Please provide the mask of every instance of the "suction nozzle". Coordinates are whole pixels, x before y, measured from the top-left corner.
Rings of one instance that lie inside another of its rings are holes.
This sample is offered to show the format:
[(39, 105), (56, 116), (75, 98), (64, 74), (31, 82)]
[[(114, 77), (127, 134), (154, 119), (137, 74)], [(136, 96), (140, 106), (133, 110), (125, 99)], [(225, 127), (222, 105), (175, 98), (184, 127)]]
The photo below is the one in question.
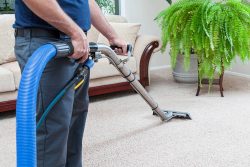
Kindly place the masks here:
[[(168, 111), (160, 111), (165, 114), (163, 115), (165, 116), (159, 116), (163, 119), (162, 120), (167, 122), (168, 121), (169, 121), (174, 118), (181, 119), (190, 119), (190, 120), (192, 119), (189, 113), (184, 112)], [(154, 113), (154, 115), (159, 115), (156, 113)]]

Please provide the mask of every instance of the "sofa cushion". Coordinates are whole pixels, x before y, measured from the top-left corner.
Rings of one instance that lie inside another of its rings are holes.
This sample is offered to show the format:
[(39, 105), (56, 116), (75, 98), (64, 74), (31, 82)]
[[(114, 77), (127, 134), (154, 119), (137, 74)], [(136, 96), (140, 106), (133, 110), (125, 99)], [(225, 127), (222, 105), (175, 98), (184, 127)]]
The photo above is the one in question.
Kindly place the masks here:
[[(111, 64), (110, 64), (108, 59), (104, 58), (102, 59), (101, 59), (95, 64), (93, 69), (91, 69), (91, 72), (90, 79), (102, 78), (106, 77), (115, 76), (119, 76), (120, 74), (116, 68)], [(136, 71), (136, 61), (134, 57), (131, 57), (129, 61), (127, 63), (128, 66), (134, 74)], [(117, 56), (122, 59), (128, 58), (125, 56)]]
[(14, 91), (16, 87), (15, 88), (14, 76), (12, 72), (7, 69), (6, 69), (1, 66), (0, 67), (0, 92)]
[[(96, 30), (95, 26), (94, 28), (92, 24), (90, 31), (89, 29), (87, 37), (88, 37), (88, 39), (89, 42), (97, 42), (98, 38), (100, 34), (101, 33), (97, 30)], [(117, 15), (105, 15), (106, 18), (108, 22), (124, 23), (128, 22), (127, 21), (127, 19), (125, 17)]]
[(89, 42), (97, 42), (100, 32), (92, 25), (90, 30), (88, 32), (87, 37)]
[(124, 23), (128, 22), (126, 21), (128, 20), (124, 17), (119, 15), (105, 15), (106, 18), (108, 22)]
[(13, 62), (12, 62), (1, 65), (1, 67), (5, 68), (6, 69), (7, 69), (12, 72), (14, 76), (15, 88), (18, 89), (20, 80), (21, 78), (21, 71), (19, 66), (17, 62), (17, 61)]
[[(13, 100), (16, 100), (17, 98), (17, 91), (7, 91), (9, 92), (4, 92), (2, 93), (1, 91), (0, 96), (0, 102), (5, 102)], [(1, 111), (1, 107), (0, 109)]]
[[(122, 82), (126, 82), (128, 81), (124, 78), (120, 76), (111, 76), (113, 77), (108, 77), (102, 78), (92, 79), (89, 84), (89, 87), (95, 87), (107, 85), (120, 83)], [(137, 73), (135, 73), (136, 78), (139, 80), (140, 80), (140, 79)]]
[[(115, 30), (119, 36), (125, 40), (125, 41), (133, 46), (134, 46), (135, 41), (137, 37), (138, 33), (140, 29), (141, 24), (137, 23), (110, 23), (111, 25)], [(107, 39), (102, 35), (100, 35), (97, 42), (109, 45), (109, 43)]]
[(0, 64), (2, 64), (8, 62), (15, 61), (14, 46), (14, 30), (12, 27), (13, 24), (15, 19), (14, 14), (10, 14), (12, 15), (0, 15)]

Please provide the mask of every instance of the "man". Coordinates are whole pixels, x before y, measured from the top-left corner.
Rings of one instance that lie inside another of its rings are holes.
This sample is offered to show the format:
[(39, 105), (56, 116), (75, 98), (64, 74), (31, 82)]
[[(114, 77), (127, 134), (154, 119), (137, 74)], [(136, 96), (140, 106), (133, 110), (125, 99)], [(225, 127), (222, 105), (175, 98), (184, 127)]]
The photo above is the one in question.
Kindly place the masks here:
[[(78, 62), (83, 62), (88, 58), (89, 50), (86, 34), (90, 27), (91, 23), (108, 39), (111, 45), (115, 45), (122, 48), (115, 51), (126, 54), (126, 42), (119, 38), (118, 36), (104, 17), (100, 9), (94, 0), (15, 0), (16, 20), (14, 26), (15, 30), (15, 51), (17, 59), (22, 70), (31, 54), (39, 47), (48, 42), (61, 40), (65, 39), (65, 36), (71, 39), (74, 49), (74, 53), (68, 58), (55, 59), (48, 63), (41, 79), (38, 97), (38, 104), (37, 119), (39, 119), (49, 103), (64, 86), (71, 79), (79, 65)], [(82, 167), (82, 139), (88, 108), (88, 79), (85, 84), (75, 92), (72, 88), (53, 109), (47, 117), (41, 128), (37, 132), (37, 161), (38, 167)], [(71, 61), (76, 58), (79, 61)]]

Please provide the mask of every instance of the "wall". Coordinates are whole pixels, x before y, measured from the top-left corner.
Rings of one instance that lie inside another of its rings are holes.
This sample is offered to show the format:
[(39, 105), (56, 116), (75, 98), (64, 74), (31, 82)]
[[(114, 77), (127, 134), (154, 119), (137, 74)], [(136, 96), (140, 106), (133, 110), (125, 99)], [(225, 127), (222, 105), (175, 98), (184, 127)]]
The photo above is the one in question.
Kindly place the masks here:
[(233, 74), (238, 75), (247, 76), (245, 77), (250, 77), (250, 64), (249, 60), (248, 62), (243, 62), (245, 63), (241, 62), (241, 60), (240, 59), (236, 59), (235, 63), (234, 64), (231, 69), (227, 70)]
[[(144, 34), (148, 34), (155, 35), (160, 37), (160, 31), (159, 27), (155, 21), (154, 20), (158, 13), (164, 9), (168, 6), (168, 3), (164, 0), (121, 0), (121, 15), (125, 16), (128, 20), (130, 22), (138, 22), (142, 24), (142, 28), (140, 32), (140, 33)], [(150, 63), (150, 67), (152, 68), (156, 67), (169, 65), (169, 57), (170, 56), (165, 53), (163, 53), (163, 54), (159, 52), (153, 56)]]
[[(160, 37), (160, 30), (158, 26), (154, 20), (158, 13), (170, 5), (164, 0), (121, 0), (121, 15), (125, 16), (131, 22), (140, 22), (142, 25), (142, 29), (141, 33), (145, 34), (149, 34), (156, 35)], [(165, 66), (170, 64), (168, 50), (164, 53), (162, 54), (160, 53), (156, 54), (152, 59), (150, 64), (151, 68), (155, 68)], [(248, 63), (241, 63), (238, 59), (236, 62), (229, 71), (230, 71), (237, 75), (239, 73), (245, 75), (249, 75), (250, 78), (250, 64)]]

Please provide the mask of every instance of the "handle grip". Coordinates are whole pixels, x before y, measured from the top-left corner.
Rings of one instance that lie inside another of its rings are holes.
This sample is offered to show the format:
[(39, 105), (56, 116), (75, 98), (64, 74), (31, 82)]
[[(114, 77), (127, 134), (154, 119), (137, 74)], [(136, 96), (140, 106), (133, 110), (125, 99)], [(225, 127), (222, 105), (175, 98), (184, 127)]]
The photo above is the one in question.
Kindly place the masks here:
[(66, 57), (72, 55), (74, 51), (73, 46), (71, 42), (67, 42), (62, 41), (58, 42), (49, 42), (49, 44), (51, 44), (55, 47), (57, 51), (56, 56), (56, 58)]
[[(60, 41), (58, 42), (52, 42), (48, 43), (51, 44), (55, 47), (57, 51), (56, 58), (66, 57), (72, 55), (74, 53), (74, 49), (72, 43), (70, 42)], [(91, 42), (89, 44), (90, 53), (92, 53), (100, 51), (98, 44)], [(129, 44), (127, 46), (127, 55), (128, 57), (122, 61), (125, 63), (129, 60), (132, 55), (132, 46), (133, 45)], [(121, 47), (118, 47), (113, 45), (109, 47), (111, 48), (110, 49), (120, 48), (121, 50)], [(93, 65), (89, 65), (90, 67)]]
[[(61, 41), (59, 42), (49, 42), (49, 44), (51, 44), (55, 47), (57, 51), (56, 58), (66, 57), (72, 55), (74, 53), (74, 49), (72, 43), (70, 42)], [(97, 52), (98, 50), (98, 44), (91, 42), (89, 44), (90, 52)], [(127, 50), (128, 54), (131, 54), (132, 50), (132, 45), (130, 44), (127, 45)], [(114, 45), (111, 45), (110, 48), (114, 50), (116, 48), (123, 49), (120, 47), (118, 47)]]
[[(131, 44), (127, 44), (127, 58), (122, 60), (124, 63), (128, 62), (132, 55), (132, 50), (133, 48)], [(119, 47), (113, 45), (109, 47), (114, 50), (116, 48), (122, 49), (123, 48)]]
[[(99, 50), (98, 44), (93, 42), (90, 42), (89, 45), (90, 51), (91, 53), (96, 52), (100, 51)], [(130, 53), (132, 52), (132, 48), (133, 48), (131, 44), (128, 44), (127, 47), (127, 52)], [(112, 45), (109, 47), (113, 50), (115, 50), (115, 48), (122, 49), (122, 48), (115, 45)]]
[[(127, 52), (132, 52), (132, 45), (131, 44), (127, 44)], [(113, 51), (114, 50), (117, 48), (118, 49), (122, 49), (122, 47), (119, 47), (115, 45), (111, 45), (110, 47)]]

